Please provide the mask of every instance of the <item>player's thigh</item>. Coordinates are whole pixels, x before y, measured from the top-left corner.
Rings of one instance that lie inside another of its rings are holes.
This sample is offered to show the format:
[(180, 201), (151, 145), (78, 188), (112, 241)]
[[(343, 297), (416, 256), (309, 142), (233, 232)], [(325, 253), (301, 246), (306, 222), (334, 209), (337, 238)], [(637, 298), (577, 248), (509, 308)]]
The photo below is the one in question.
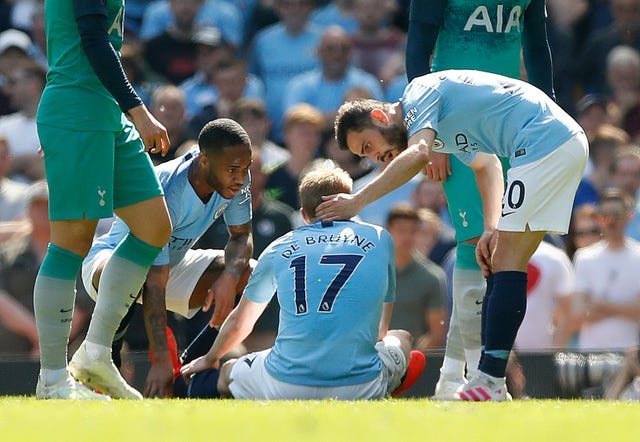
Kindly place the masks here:
[(187, 318), (192, 318), (203, 305), (206, 292), (211, 285), (210, 278), (206, 277), (208, 270), (214, 262), (219, 261), (224, 258), (224, 251), (212, 249), (189, 249), (181, 261), (170, 267), (166, 290), (166, 300), (167, 310), (177, 313)]
[(43, 150), (47, 180), (49, 184), (49, 214), (52, 221), (108, 218), (113, 215), (114, 159), (114, 147), (117, 133), (101, 131), (77, 131), (44, 125), (38, 125), (38, 132)]

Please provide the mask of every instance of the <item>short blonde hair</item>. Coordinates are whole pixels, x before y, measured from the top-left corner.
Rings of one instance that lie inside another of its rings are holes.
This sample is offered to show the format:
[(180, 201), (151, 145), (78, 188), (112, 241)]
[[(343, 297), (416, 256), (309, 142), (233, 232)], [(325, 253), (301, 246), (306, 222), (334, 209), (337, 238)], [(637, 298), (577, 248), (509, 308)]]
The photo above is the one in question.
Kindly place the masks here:
[(298, 188), (299, 194), (299, 198), (302, 208), (310, 219), (315, 219), (316, 215), (316, 208), (323, 202), (322, 197), (339, 193), (351, 193), (353, 183), (352, 179), (348, 173), (339, 167), (331, 160), (323, 160), (315, 163), (314, 167), (304, 174), (301, 180)]
[(323, 114), (318, 108), (306, 103), (299, 103), (287, 109), (284, 118), (284, 129), (286, 130), (295, 125), (304, 124), (311, 124), (315, 126), (320, 130), (324, 129), (325, 122)]

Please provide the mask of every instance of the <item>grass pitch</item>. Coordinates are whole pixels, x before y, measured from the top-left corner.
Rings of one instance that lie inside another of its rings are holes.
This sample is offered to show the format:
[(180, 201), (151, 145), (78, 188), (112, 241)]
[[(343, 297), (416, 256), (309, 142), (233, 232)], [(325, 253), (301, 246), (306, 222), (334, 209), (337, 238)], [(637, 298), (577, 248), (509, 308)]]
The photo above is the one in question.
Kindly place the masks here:
[(369, 402), (307, 401), (285, 401), (273, 402), (218, 400), (156, 400), (99, 402), (91, 401), (38, 401), (30, 397), (0, 397), (0, 436), (3, 441), (108, 441), (112, 442), (175, 441), (333, 441), (511, 441), (581, 441), (616, 442), (640, 440), (640, 403), (589, 401), (530, 400), (507, 403), (467, 403), (437, 402), (424, 399), (397, 399)]

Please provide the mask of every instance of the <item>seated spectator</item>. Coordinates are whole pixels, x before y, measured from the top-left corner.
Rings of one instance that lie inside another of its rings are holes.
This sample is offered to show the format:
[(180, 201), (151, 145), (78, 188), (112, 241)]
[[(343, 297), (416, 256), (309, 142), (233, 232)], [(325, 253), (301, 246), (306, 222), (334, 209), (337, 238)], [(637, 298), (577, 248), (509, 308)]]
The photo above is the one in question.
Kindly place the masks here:
[(391, 56), (404, 51), (406, 37), (402, 31), (390, 25), (392, 15), (396, 8), (395, 2), (390, 2), (386, 0), (354, 0), (354, 15), (358, 23), (358, 28), (352, 37), (353, 45), (353, 65), (379, 78), (383, 75), (382, 71)]
[(566, 348), (570, 336), (561, 337), (556, 334), (557, 330), (564, 329), (556, 324), (558, 318), (566, 317), (566, 312), (571, 308), (571, 294), (573, 287), (573, 265), (563, 250), (543, 241), (531, 257), (527, 267), (527, 306), (526, 313), (515, 340), (514, 348), (520, 352), (540, 352), (547, 351), (555, 347)]
[(615, 124), (623, 129), (634, 139), (640, 135), (640, 52), (635, 48), (628, 46), (617, 46), (612, 49), (607, 57), (607, 82), (610, 91), (609, 100), (609, 111)]
[[(26, 213), (28, 184), (17, 182), (8, 177), (9, 173), (12, 168), (13, 159), (9, 149), (8, 144), (5, 138), (0, 135), (0, 222), (15, 221), (25, 217)], [(0, 236), (0, 241), (2, 240), (2, 236)]]
[[(7, 76), (15, 69), (20, 66), (27, 64), (32, 64), (35, 60), (30, 55), (32, 44), (30, 37), (24, 32), (14, 29), (8, 29), (0, 32), (0, 75)], [(0, 90), (0, 115), (4, 115), (16, 110), (12, 106), (8, 95), (5, 90)]]
[(195, 18), (204, 0), (168, 0), (175, 19), (165, 30), (147, 41), (144, 46), (144, 58), (149, 67), (156, 73), (173, 84), (177, 85), (191, 76), (195, 73), (196, 45), (193, 41), (194, 35), (198, 28)]
[(575, 209), (572, 215), (568, 232), (565, 241), (565, 252), (572, 261), (577, 250), (592, 244), (600, 240), (602, 235), (597, 218), (597, 209), (595, 205), (591, 204), (583, 204)]
[[(10, 256), (7, 263), (0, 267), (0, 352), (4, 358), (8, 354), (18, 354), (22, 357), (35, 357), (39, 356), (37, 331), (35, 323), (33, 300), (33, 289), (37, 273), (46, 252), (50, 239), (48, 208), (48, 188), (43, 180), (29, 186), (28, 201), (28, 218), (30, 230), (16, 250), (5, 254)], [(79, 337), (88, 325), (91, 310), (88, 301), (88, 297), (77, 296), (70, 341)], [(77, 344), (72, 342), (74, 349)]]
[(36, 63), (32, 63), (19, 65), (7, 75), (4, 89), (8, 93), (12, 105), (16, 112), (0, 117), (0, 133), (6, 140), (14, 160), (11, 175), (28, 182), (32, 182), (44, 178), (44, 159), (38, 152), (40, 145), (36, 124), (36, 114), (40, 100), (46, 81), (46, 70)]
[(596, 204), (599, 198), (599, 194), (609, 185), (611, 177), (611, 166), (617, 149), (630, 143), (630, 136), (624, 130), (609, 124), (602, 124), (596, 130), (592, 132), (589, 141), (589, 161), (585, 176), (579, 185), (574, 202), (574, 208), (586, 203)]
[(416, 235), (416, 247), (422, 256), (430, 260), (439, 265), (442, 265), (443, 261), (449, 252), (456, 246), (455, 233), (451, 227), (444, 225), (441, 218), (432, 210), (426, 207), (416, 208), (420, 219), (419, 229)]
[(348, 91), (357, 86), (367, 88), (372, 98), (381, 100), (383, 95), (378, 79), (372, 75), (352, 65), (352, 43), (348, 33), (338, 26), (331, 26), (324, 30), (317, 51), (320, 62), (320, 67), (293, 77), (286, 86), (284, 100), (285, 110), (298, 103), (308, 103), (321, 110), (325, 117), (327, 123), (332, 123), (336, 113)]
[(634, 206), (632, 219), (627, 224), (626, 235), (636, 240), (640, 241), (640, 204), (638, 201), (638, 197), (640, 190), (640, 147), (635, 145), (629, 145), (619, 148), (616, 152), (610, 170), (610, 185), (620, 189), (631, 197), (635, 201)]
[(271, 121), (268, 115), (266, 107), (263, 101), (258, 99), (240, 99), (234, 105), (231, 111), (231, 118), (241, 124), (247, 132), (252, 142), (252, 146), (261, 150), (261, 160), (262, 168), (267, 174), (281, 166), (289, 160), (290, 154), (288, 150), (276, 144), (268, 138), (271, 128)]
[[(235, 103), (244, 96), (254, 95), (258, 97), (263, 97), (263, 89), (262, 84), (259, 79), (249, 76), (245, 62), (239, 58), (229, 58), (219, 63), (213, 76), (211, 85), (216, 95), (215, 101), (210, 104), (204, 106), (203, 109), (192, 118), (190, 124), (192, 131), (196, 132), (207, 122), (217, 118), (229, 118)], [(250, 84), (252, 77), (254, 82)]]
[(254, 37), (250, 53), (250, 72), (257, 75), (263, 82), (265, 86), (265, 102), (273, 125), (271, 138), (277, 142), (282, 142), (282, 130), (283, 118), (286, 108), (283, 102), (284, 93), (290, 79), (296, 75), (311, 70), (318, 66), (318, 60), (315, 51), (321, 38), (321, 29), (309, 22), (308, 18), (314, 7), (314, 2), (310, 0), (274, 0), (273, 6), (280, 20), (274, 24), (261, 29)]
[(150, 153), (152, 160), (156, 165), (176, 158), (176, 154), (180, 151), (182, 146), (189, 148), (197, 143), (196, 139), (190, 137), (187, 129), (185, 115), (185, 96), (181, 89), (173, 85), (164, 85), (156, 89), (151, 100), (150, 111), (159, 122), (166, 128), (170, 143), (169, 149), (164, 157), (159, 153)]
[(625, 236), (625, 228), (632, 216), (633, 200), (621, 190), (613, 188), (602, 193), (598, 208), (598, 220), (603, 237), (601, 241), (577, 251), (574, 257), (575, 272), (574, 297), (575, 309), (574, 313), (581, 321), (577, 347), (584, 351), (619, 351), (640, 345), (640, 283), (635, 274), (636, 269), (640, 267), (640, 244)]
[(413, 348), (422, 352), (444, 347), (447, 327), (446, 309), (445, 305), (446, 287), (444, 270), (417, 252), (417, 234), (420, 224), (420, 219), (416, 210), (409, 203), (394, 205), (387, 217), (386, 228), (390, 233), (395, 245), (396, 293), (396, 299), (390, 325), (391, 328), (401, 328), (410, 332), (414, 337)]
[[(220, 29), (225, 39), (237, 47), (241, 47), (243, 43), (243, 27), (242, 16), (233, 3), (220, 0), (180, 0), (187, 7), (193, 8), (198, 7), (194, 22), (199, 26), (212, 26)], [(168, 29), (177, 19), (170, 5), (171, 0), (158, 0), (150, 4), (146, 9), (143, 16), (139, 37), (144, 41), (150, 40)]]
[(612, 117), (609, 113), (607, 99), (603, 96), (592, 94), (583, 96), (577, 103), (576, 108), (577, 114), (576, 119), (590, 139), (595, 133), (599, 127), (605, 124), (611, 124), (613, 121)]
[(350, 34), (356, 32), (358, 25), (354, 12), (355, 13), (354, 0), (335, 0), (333, 1), (325, 2), (326, 4), (318, 8), (312, 12), (310, 20), (312, 23), (322, 28), (325, 28), (334, 25), (338, 25)]
[(271, 172), (266, 184), (267, 194), (291, 207), (299, 207), (299, 202), (297, 186), (302, 172), (318, 154), (324, 122), (322, 113), (316, 108), (308, 104), (301, 103), (287, 110), (284, 121), (284, 143), (290, 154), (289, 160), (282, 166)]

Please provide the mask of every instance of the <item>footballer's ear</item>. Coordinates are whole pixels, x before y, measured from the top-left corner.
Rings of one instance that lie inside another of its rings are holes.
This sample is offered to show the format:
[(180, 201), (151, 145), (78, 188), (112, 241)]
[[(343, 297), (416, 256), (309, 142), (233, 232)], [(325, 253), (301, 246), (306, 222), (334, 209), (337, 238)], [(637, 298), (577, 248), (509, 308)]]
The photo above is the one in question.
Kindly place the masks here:
[(388, 125), (390, 121), (388, 115), (382, 109), (376, 108), (377, 109), (373, 109), (370, 113), (372, 119), (374, 123), (380, 124), (384, 126)]

